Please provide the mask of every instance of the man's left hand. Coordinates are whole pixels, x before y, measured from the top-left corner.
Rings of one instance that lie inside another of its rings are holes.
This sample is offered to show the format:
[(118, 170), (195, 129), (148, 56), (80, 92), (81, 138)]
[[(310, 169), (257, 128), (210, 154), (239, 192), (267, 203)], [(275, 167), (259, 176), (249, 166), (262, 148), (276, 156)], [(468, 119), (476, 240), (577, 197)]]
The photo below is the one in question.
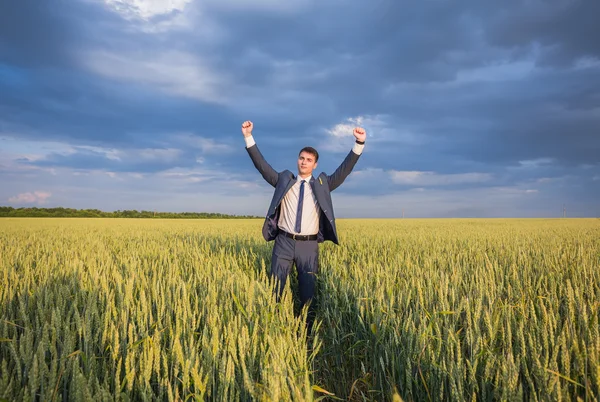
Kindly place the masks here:
[(366, 140), (366, 133), (364, 129), (360, 127), (356, 127), (353, 132), (354, 135), (357, 140), (363, 142)]

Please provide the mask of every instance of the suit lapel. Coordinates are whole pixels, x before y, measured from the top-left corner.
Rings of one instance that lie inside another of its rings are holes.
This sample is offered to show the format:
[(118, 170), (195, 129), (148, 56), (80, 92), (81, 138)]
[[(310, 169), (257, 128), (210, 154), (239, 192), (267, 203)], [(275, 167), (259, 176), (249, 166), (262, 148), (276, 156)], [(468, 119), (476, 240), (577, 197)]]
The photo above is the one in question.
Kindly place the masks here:
[(290, 172), (289, 179), (284, 188), (283, 187), (280, 193), (278, 193), (278, 194), (274, 208), (278, 208), (286, 194), (296, 182), (296, 177), (294, 174)]
[(293, 173), (289, 176), (291, 176), (291, 178), (287, 184), (285, 190), (282, 195), (282, 199), (284, 198), (287, 193), (296, 182), (296, 177)]
[(331, 207), (327, 201), (327, 198), (325, 194), (325, 189), (322, 183), (322, 178), (320, 177), (316, 179), (313, 177), (310, 182), (313, 192), (321, 209), (327, 217), (329, 219), (331, 219), (331, 210), (330, 212)]

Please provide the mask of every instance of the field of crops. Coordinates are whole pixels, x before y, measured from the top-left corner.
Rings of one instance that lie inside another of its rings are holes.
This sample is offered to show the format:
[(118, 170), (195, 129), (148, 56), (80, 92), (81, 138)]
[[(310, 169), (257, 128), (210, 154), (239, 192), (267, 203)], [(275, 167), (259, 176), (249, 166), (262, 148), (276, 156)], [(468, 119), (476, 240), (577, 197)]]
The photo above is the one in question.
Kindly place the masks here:
[(316, 336), (307, 337), (290, 287), (281, 303), (275, 303), (267, 277), (272, 245), (260, 237), (261, 220), (200, 220), (4, 218), (0, 222), (0, 400), (270, 400), (433, 400), (600, 400), (600, 219), (338, 220), (341, 245), (321, 244)]

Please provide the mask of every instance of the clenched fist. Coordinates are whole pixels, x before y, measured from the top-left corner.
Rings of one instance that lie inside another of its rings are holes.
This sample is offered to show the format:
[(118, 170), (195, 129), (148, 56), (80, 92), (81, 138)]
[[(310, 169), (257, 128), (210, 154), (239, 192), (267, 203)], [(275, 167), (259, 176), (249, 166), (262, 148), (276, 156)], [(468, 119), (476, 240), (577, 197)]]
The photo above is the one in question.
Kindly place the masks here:
[(250, 121), (246, 121), (242, 124), (242, 128), (241, 129), (244, 136), (244, 137), (248, 137), (252, 135), (253, 123)]
[(356, 127), (353, 132), (354, 135), (357, 140), (363, 142), (366, 140), (366, 133), (364, 129), (360, 127)]

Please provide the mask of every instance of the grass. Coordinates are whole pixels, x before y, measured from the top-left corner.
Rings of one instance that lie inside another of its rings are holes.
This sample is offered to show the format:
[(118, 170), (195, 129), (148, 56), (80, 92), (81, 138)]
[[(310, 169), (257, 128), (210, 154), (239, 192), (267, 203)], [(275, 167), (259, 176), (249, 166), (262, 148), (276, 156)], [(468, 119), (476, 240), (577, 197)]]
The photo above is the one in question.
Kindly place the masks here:
[(341, 245), (321, 244), (318, 290), (318, 330), (315, 337), (306, 337), (302, 315), (294, 308), (294, 275), (282, 303), (275, 303), (267, 276), (272, 246), (260, 237), (261, 220), (131, 220), (68, 218), (7, 218), (0, 220), (0, 400), (290, 400), (392, 400), (393, 396), (407, 400), (599, 400), (600, 392), (600, 221), (596, 219), (474, 219), (338, 220)]

